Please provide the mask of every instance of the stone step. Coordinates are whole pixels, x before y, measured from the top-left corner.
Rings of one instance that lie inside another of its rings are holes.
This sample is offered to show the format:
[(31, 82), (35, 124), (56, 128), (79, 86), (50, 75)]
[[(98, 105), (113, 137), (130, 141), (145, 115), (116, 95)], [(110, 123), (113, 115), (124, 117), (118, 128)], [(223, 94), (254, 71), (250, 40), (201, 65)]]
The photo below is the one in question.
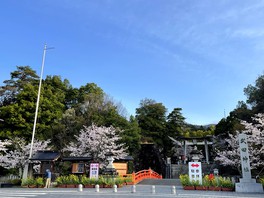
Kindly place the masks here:
[(175, 186), (181, 186), (180, 180), (178, 179), (145, 179), (143, 180), (137, 184), (144, 185), (160, 185)]

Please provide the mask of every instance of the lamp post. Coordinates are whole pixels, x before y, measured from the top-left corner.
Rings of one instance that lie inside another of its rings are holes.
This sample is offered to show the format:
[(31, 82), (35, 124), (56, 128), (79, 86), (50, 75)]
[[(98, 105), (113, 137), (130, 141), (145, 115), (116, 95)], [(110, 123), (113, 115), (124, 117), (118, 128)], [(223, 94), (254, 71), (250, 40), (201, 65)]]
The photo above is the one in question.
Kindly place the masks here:
[(198, 151), (196, 146), (194, 146), (194, 148), (190, 153), (190, 154), (192, 157), (193, 162), (198, 162), (200, 159), (199, 155), (201, 154), (200, 151)]

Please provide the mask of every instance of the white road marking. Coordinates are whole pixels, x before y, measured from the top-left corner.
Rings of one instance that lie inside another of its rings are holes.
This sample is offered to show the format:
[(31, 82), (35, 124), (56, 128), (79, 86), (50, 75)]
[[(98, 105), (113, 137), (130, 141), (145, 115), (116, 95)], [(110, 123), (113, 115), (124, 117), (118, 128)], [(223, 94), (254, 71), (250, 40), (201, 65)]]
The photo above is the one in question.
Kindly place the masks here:
[(34, 197), (40, 195), (44, 195), (48, 193), (30, 192), (14, 192), (8, 191), (10, 192), (0, 192), (0, 197), (3, 198), (17, 198), (17, 197), (21, 198)]

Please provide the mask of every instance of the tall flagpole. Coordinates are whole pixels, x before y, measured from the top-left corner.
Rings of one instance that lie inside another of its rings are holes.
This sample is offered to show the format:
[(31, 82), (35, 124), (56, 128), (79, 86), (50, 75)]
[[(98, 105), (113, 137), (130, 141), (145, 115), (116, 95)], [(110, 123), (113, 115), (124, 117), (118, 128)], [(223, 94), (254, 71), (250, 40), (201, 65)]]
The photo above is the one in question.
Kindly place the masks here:
[[(36, 105), (35, 115), (33, 128), (31, 144), (30, 148), (29, 159), (32, 158), (33, 152), (33, 148), (35, 133), (37, 121), (38, 113), (39, 102), (40, 98), (41, 90), (42, 80), (44, 68), (46, 52), (46, 50), (50, 49), (54, 49), (52, 48), (47, 48), (47, 46), (45, 43), (44, 47), (43, 56), (42, 58), (41, 73), (39, 82), (38, 93)], [(22, 178), (25, 179), (28, 177), (28, 172), (32, 170), (29, 170), (29, 163), (26, 163), (24, 168)], [(30, 176), (31, 178), (31, 173)]]
[(41, 73), (39, 82), (39, 86), (37, 100), (36, 105), (35, 116), (33, 128), (31, 144), (30, 150), (29, 159), (32, 157), (33, 149), (34, 139), (36, 127), (38, 112), (39, 103), (41, 91), (42, 80), (44, 67), (45, 62), (45, 58), (47, 47), (46, 43), (44, 46), (44, 50), (42, 60)]

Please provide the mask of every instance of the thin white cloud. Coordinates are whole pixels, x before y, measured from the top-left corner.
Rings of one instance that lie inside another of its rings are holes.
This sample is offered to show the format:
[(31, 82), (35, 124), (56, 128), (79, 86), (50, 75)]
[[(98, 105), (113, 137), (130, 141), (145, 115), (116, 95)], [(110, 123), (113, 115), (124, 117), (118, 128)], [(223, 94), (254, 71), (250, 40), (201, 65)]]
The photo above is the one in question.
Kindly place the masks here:
[(241, 38), (251, 38), (264, 37), (264, 27), (262, 28), (248, 28), (236, 30), (232, 33), (232, 36), (236, 38), (238, 37)]

